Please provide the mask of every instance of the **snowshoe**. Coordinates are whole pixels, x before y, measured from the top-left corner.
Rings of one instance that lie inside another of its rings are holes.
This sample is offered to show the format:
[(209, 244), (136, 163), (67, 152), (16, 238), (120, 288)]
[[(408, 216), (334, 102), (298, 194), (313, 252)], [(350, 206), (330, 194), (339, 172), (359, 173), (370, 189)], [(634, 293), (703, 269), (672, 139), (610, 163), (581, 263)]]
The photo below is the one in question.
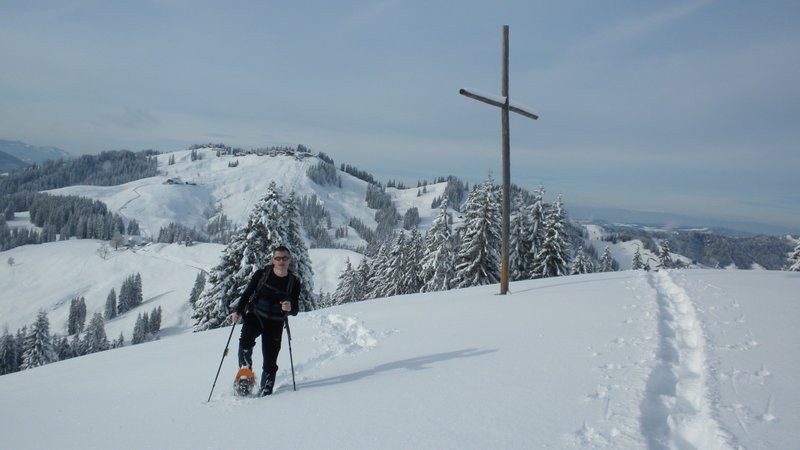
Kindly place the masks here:
[(246, 367), (241, 367), (237, 373), (234, 382), (234, 393), (238, 396), (249, 396), (256, 383), (256, 379), (255, 375), (251, 369)]

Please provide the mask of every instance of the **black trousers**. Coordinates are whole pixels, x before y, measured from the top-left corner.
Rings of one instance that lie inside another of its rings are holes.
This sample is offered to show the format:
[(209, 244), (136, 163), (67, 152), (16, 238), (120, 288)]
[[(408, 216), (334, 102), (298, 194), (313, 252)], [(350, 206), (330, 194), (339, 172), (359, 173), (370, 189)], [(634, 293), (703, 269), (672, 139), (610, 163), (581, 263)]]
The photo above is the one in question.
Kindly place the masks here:
[(239, 366), (252, 368), (252, 353), (257, 337), (261, 335), (261, 341), (263, 360), (263, 373), (274, 377), (278, 369), (277, 360), (281, 347), (283, 326), (284, 324), (283, 320), (274, 320), (261, 318), (253, 312), (245, 313), (239, 343)]

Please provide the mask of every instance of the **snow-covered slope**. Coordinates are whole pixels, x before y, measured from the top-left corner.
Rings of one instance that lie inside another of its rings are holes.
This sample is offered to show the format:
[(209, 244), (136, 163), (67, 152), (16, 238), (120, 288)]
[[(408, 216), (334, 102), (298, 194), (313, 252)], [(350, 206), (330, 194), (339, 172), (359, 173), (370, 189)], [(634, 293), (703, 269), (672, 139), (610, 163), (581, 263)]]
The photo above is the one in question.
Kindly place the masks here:
[(276, 393), (269, 398), (241, 399), (232, 397), (230, 385), (235, 368), (235, 337), (210, 403), (206, 401), (230, 328), (200, 333), (184, 333), (154, 342), (96, 354), (0, 377), (0, 418), (4, 448), (220, 448), (245, 447), (351, 449), (396, 448), (794, 448), (798, 441), (800, 392), (796, 387), (800, 365), (792, 355), (800, 343), (800, 332), (794, 323), (800, 312), (796, 296), (800, 273), (759, 271), (672, 270), (653, 273), (627, 271), (511, 283), (511, 295), (500, 297), (496, 286), (397, 297), (341, 306), (300, 315), (291, 321), (297, 392), (292, 391), (288, 347), (284, 341)]

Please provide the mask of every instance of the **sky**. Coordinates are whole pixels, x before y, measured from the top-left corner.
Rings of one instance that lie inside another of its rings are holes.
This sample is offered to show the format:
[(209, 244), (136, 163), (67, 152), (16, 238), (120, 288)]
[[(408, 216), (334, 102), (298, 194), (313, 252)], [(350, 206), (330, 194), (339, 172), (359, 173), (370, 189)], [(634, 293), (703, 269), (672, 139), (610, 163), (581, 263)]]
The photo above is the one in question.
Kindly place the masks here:
[(76, 155), (114, 149), (178, 151), (196, 143), (219, 142), (244, 148), (302, 144), (385, 179), (393, 178), (410, 183), (453, 173), (475, 183), (489, 175), (501, 179), (500, 110), (457, 94), (461, 87), (500, 95), (501, 26), (510, 25), (510, 97), (540, 115), (539, 121), (511, 115), (511, 176), (514, 183), (532, 190), (542, 182), (550, 195), (562, 194), (567, 207), (621, 208), (734, 221), (753, 221), (800, 230), (800, 194), (797, 182), (800, 101), (800, 3), (789, 1), (758, 3), (744, 1), (610, 2), (545, 1), (441, 2), (404, 1), (274, 2), (144, 1), (140, 2), (58, 1), (21, 2), (0, 0), (0, 138), (62, 148)]

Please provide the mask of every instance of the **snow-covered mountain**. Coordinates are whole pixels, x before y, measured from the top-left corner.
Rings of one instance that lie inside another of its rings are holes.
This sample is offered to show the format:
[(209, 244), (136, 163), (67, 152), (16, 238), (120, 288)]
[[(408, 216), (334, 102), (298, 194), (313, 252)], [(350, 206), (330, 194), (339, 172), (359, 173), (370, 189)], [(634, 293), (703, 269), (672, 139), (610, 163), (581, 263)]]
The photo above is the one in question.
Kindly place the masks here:
[(0, 152), (5, 153), (14, 157), (27, 164), (38, 164), (48, 160), (57, 160), (68, 159), (72, 157), (68, 152), (56, 147), (42, 147), (30, 145), (19, 141), (15, 141), (0, 139)]
[[(295, 448), (794, 448), (800, 427), (800, 396), (794, 386), (800, 366), (790, 355), (800, 342), (795, 322), (800, 306), (795, 300), (800, 274), (787, 272), (690, 269), (654, 272), (628, 271), (513, 282), (508, 296), (499, 296), (497, 285), (379, 299), (305, 313), (292, 320), (293, 353), (298, 392), (292, 392), (288, 347), (285, 335), (276, 395), (261, 399), (233, 398), (230, 385), (236, 366), (236, 335), (210, 402), (206, 401), (230, 328), (191, 333), (188, 298), (197, 273), (218, 263), (224, 246), (217, 244), (156, 244), (102, 252), (105, 241), (73, 240), (13, 248), (0, 254), (0, 323), (12, 332), (33, 322), (38, 310), (47, 311), (52, 333), (64, 334), (71, 298), (84, 296), (88, 315), (103, 311), (107, 293), (132, 273), (141, 273), (144, 304), (106, 323), (109, 340), (123, 332), (127, 346), (0, 377), (2, 446), (9, 448), (219, 448), (269, 446)], [(139, 221), (142, 231), (151, 236), (171, 222), (203, 227), (205, 210), (219, 203), (231, 219), (242, 224), (270, 181), (299, 196), (315, 194), (331, 215), (333, 228), (346, 224), (352, 216), (374, 226), (374, 211), (365, 205), (366, 182), (342, 173), (342, 186), (318, 186), (304, 174), (317, 160), (290, 156), (217, 156), (213, 150), (201, 150), (202, 159), (192, 161), (190, 150), (158, 156), (161, 175), (114, 187), (76, 186), (52, 191), (101, 199), (110, 210)], [(315, 290), (333, 291), (346, 258), (355, 264), (363, 256), (347, 249), (310, 249)], [(417, 206), (424, 230), (436, 213), (430, 202), (443, 193), (444, 183), (424, 189), (388, 189), (400, 211)], [(128, 345), (138, 313), (163, 308), (161, 340), (134, 346)], [(601, 251), (606, 244), (623, 269), (628, 269), (637, 242), (606, 243), (602, 227), (588, 226), (588, 241)], [(24, 214), (16, 214), (11, 226), (31, 226)], [(348, 242), (358, 245), (354, 229)]]
[[(374, 229), (376, 223), (374, 218), (375, 210), (367, 207), (366, 199), (367, 182), (340, 171), (342, 186), (321, 186), (306, 176), (307, 169), (321, 161), (315, 157), (301, 157), (294, 155), (216, 155), (215, 149), (201, 149), (194, 151), (202, 157), (193, 161), (189, 150), (158, 155), (160, 175), (116, 186), (73, 186), (47, 191), (54, 194), (84, 196), (104, 202), (111, 210), (128, 219), (133, 218), (139, 221), (142, 233), (156, 238), (160, 229), (172, 222), (200, 229), (205, 227), (207, 220), (204, 214), (219, 204), (230, 220), (240, 225), (245, 223), (252, 207), (263, 196), (267, 186), (273, 181), (287, 193), (294, 192), (298, 198), (315, 195), (331, 216), (333, 229), (347, 225), (351, 218), (357, 218)], [(443, 194), (445, 183), (426, 186), (426, 192), (418, 194), (418, 189), (403, 189), (387, 188), (387, 193), (393, 197), (402, 216), (409, 207), (418, 207), (420, 214), (420, 229), (429, 226), (438, 209), (431, 208), (432, 199)], [(352, 229), (349, 235), (357, 237), (357, 233)], [(174, 159), (175, 163), (170, 165), (169, 159)]]

